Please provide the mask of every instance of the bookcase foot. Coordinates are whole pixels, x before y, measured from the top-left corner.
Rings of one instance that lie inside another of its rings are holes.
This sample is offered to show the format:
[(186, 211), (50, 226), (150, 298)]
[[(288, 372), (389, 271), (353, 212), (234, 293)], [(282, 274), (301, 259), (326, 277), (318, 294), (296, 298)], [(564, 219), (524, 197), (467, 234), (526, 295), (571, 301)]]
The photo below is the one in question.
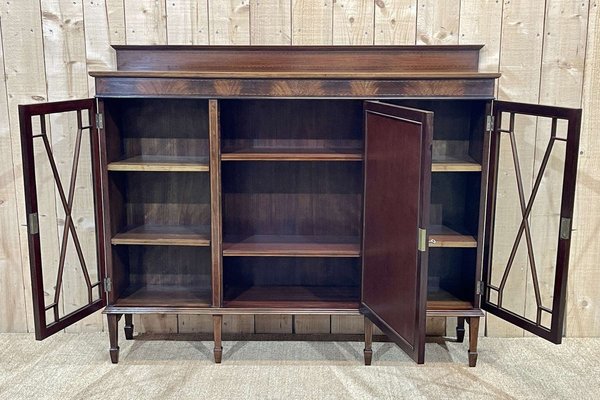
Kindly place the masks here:
[(468, 358), (470, 367), (475, 367), (477, 362), (478, 352), (477, 348), (478, 344), (478, 337), (479, 325), (480, 317), (470, 317), (469, 320), (469, 343)]
[(220, 315), (213, 316), (214, 340), (214, 359), (215, 363), (221, 363), (222, 357), (222, 316)]
[(119, 360), (118, 332), (118, 322), (121, 316), (120, 314), (108, 314), (107, 317), (108, 322), (109, 338), (110, 345), (109, 352), (112, 364), (117, 364)]
[(364, 347), (364, 361), (365, 365), (371, 365), (372, 361), (372, 348), (373, 328), (373, 324), (366, 316), (364, 319), (365, 349)]
[(465, 318), (463, 317), (458, 317), (457, 319), (457, 323), (456, 332), (457, 342), (462, 343), (463, 343), (465, 334)]
[(125, 314), (125, 324), (124, 329), (126, 340), (132, 340), (133, 338), (134, 327), (133, 322), (133, 315), (131, 314)]

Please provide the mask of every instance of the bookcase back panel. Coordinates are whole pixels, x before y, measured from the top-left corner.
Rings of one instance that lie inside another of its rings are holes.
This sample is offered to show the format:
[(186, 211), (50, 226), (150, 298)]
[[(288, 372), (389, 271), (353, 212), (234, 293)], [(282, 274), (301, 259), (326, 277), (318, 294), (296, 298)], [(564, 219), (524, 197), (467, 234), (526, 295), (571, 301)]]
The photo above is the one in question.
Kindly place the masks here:
[(227, 257), (224, 261), (224, 286), (331, 286), (358, 287), (360, 283), (360, 258), (311, 258), (297, 257)]
[(222, 146), (225, 151), (248, 147), (295, 148), (362, 148), (363, 127), (362, 122), (362, 101), (352, 100), (227, 100), (221, 101), (221, 116)]
[(113, 153), (118, 150), (119, 154), (109, 154), (109, 161), (137, 156), (166, 156), (189, 157), (205, 157), (209, 154), (208, 131), (208, 100), (186, 99), (137, 99), (104, 99), (107, 119), (113, 123), (107, 124), (107, 134), (113, 133), (120, 142), (118, 146), (114, 146)]
[(445, 301), (460, 300), (469, 302), (473, 302), (475, 298), (474, 294), (476, 278), (476, 259), (477, 253), (476, 249), (452, 248), (430, 248), (429, 253), (428, 298), (431, 301)]
[(250, 234), (275, 235), (328, 235), (359, 236), (361, 231), (362, 183), (362, 163), (325, 162), (231, 162), (222, 165), (223, 187), (222, 185), (223, 225), (224, 235)]
[(452, 229), (461, 234), (477, 235), (478, 229), (480, 195), (481, 179), (481, 173), (445, 173), (441, 174), (433, 174), (432, 179), (431, 202), (431, 212), (430, 225), (443, 225)]

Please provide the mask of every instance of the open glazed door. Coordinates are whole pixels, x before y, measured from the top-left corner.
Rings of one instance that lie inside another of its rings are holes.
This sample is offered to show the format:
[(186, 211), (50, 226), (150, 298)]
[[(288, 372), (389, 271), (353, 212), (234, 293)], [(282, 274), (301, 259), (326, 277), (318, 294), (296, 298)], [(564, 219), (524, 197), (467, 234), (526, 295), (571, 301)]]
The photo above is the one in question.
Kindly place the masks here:
[(36, 339), (41, 340), (77, 322), (106, 305), (104, 289), (104, 260), (101, 191), (94, 188), (99, 179), (99, 145), (98, 134), (95, 128), (95, 103), (93, 99), (80, 100), (19, 106), (23, 166), (28, 232), (29, 251)]
[(494, 124), (490, 140), (490, 158), (483, 268), (484, 289), (482, 301), (483, 309), (515, 325), (557, 344), (561, 342), (563, 331), (572, 218), (573, 212), (581, 115), (581, 109), (574, 109), (496, 101), (494, 105)]
[(418, 363), (424, 362), (427, 285), (427, 262), (426, 229), (428, 222), (431, 182), (431, 151), (434, 113), (376, 102), (365, 102), (365, 181), (363, 248), (363, 267), (361, 311)]

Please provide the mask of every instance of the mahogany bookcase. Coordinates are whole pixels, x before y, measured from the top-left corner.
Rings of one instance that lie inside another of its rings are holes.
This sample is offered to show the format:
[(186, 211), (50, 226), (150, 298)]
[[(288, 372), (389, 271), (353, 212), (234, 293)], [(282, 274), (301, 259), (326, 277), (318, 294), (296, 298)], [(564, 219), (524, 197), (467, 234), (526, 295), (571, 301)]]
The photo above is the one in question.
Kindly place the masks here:
[[(419, 363), (424, 362), (426, 316), (458, 317), (457, 340), (463, 341), (465, 321), (469, 322), (469, 365), (476, 365), (479, 320), (486, 311), (558, 344), (562, 335), (581, 110), (494, 101), (496, 73), (478, 73), (479, 46), (299, 47), (115, 46), (118, 70), (95, 72), (96, 98), (20, 106), (20, 116), (36, 336), (40, 340), (101, 309), (107, 314), (112, 362), (118, 362), (118, 322), (124, 314), (126, 339), (133, 338), (133, 313), (210, 314), (214, 321), (215, 362), (222, 361), (221, 327), (224, 314), (329, 314), (365, 316), (365, 364), (371, 364), (373, 323)], [(530, 217), (548, 163), (557, 151), (563, 153), (558, 171), (564, 178), (556, 196), (555, 272), (550, 300), (540, 294)], [(41, 245), (37, 195), (39, 168), (50, 169), (65, 217), (59, 259), (45, 259)], [(548, 119), (546, 152), (531, 190), (525, 194), (517, 146), (520, 118)], [(512, 249), (507, 260), (494, 260), (494, 233), (505, 221), (496, 219), (497, 188), (508, 181), (517, 187), (523, 220), (509, 239)], [(508, 306), (503, 296), (519, 246), (527, 251), (537, 303), (531, 315), (520, 315)], [(74, 116), (75, 151), (69, 180), (60, 175), (48, 135), (47, 122), (62, 112)], [(81, 170), (92, 178), (96, 252), (86, 255), (78, 238), (81, 227), (72, 214)], [(72, 242), (81, 271), (82, 302), (67, 313), (60, 308), (67, 248)], [(509, 180), (498, 172), (507, 145), (514, 173)], [(54, 296), (44, 293), (53, 284)]]

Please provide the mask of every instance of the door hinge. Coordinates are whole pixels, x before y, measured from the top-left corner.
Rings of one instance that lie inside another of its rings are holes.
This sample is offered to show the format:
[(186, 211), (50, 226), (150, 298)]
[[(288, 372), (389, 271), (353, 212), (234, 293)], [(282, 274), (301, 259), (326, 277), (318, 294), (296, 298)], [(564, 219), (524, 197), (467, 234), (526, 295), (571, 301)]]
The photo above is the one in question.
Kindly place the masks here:
[(564, 239), (566, 240), (570, 239), (571, 235), (571, 218), (566, 218), (562, 217), (559, 230), (560, 234), (560, 239)]
[(482, 295), (485, 289), (485, 285), (484, 281), (477, 281), (475, 290), (476, 294), (477, 295)]
[(493, 115), (487, 115), (486, 118), (486, 130), (487, 132), (491, 132), (494, 128), (494, 125), (495, 119)]
[(96, 116), (96, 128), (99, 129), (104, 129), (103, 114), (101, 113), (97, 113)]
[(33, 235), (38, 234), (39, 230), (39, 224), (38, 213), (31, 213), (29, 214), (28, 215), (28, 231), (30, 235)]
[(105, 277), (107, 278), (104, 278), (104, 291), (107, 292), (111, 292), (112, 290), (112, 283), (110, 278), (109, 277)]
[(418, 251), (419, 251), (423, 252), (427, 250), (427, 233), (426, 229), (418, 228)]

